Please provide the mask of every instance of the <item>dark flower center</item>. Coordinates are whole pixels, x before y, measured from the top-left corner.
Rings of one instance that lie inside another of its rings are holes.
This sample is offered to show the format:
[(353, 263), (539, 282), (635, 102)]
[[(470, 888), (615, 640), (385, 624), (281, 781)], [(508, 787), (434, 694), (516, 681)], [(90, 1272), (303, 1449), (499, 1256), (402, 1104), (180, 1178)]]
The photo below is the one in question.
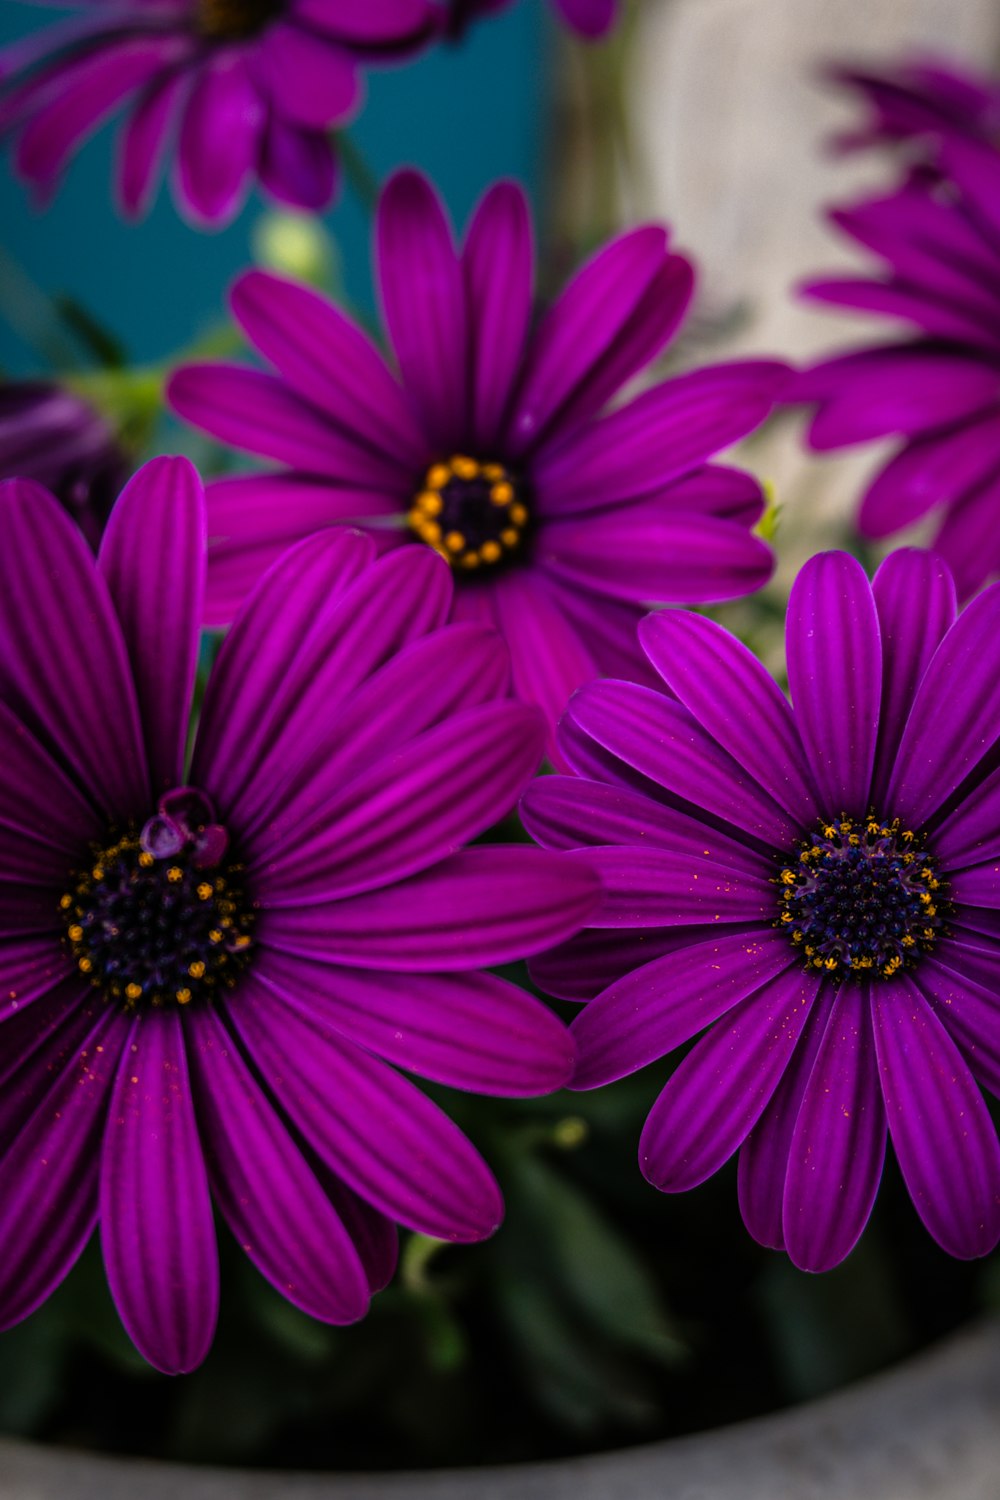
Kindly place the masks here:
[(220, 987), (231, 988), (247, 965), (252, 950), (255, 913), (244, 884), (242, 866), (231, 856), (227, 831), (215, 821), (210, 801), (192, 788), (181, 788), (165, 795), (156, 814), (137, 832), (133, 826), (112, 837), (105, 846), (93, 845), (90, 867), (71, 873), (69, 887), (60, 902), (68, 946), (78, 967), (105, 996), (129, 1010), (171, 1004), (185, 1005), (211, 998)]
[(198, 32), (204, 37), (219, 41), (232, 40), (242, 40), (258, 34), (284, 9), (283, 0), (196, 0), (196, 24)]
[(413, 530), (459, 571), (471, 573), (483, 567), (492, 568), (514, 559), (524, 548), (530, 517), (521, 482), (499, 462), (480, 462), (462, 454), (430, 466), (407, 517)]
[(851, 972), (889, 978), (903, 968), (912, 966), (920, 954), (931, 950), (944, 929), (950, 907), (935, 862), (912, 831), (902, 827), (898, 819), (886, 823), (871, 815), (862, 820), (841, 819), (824, 824), (801, 845), (798, 855), (782, 869), (777, 880), (781, 890), (779, 923), (802, 951), (808, 967), (826, 970), (838, 982)]

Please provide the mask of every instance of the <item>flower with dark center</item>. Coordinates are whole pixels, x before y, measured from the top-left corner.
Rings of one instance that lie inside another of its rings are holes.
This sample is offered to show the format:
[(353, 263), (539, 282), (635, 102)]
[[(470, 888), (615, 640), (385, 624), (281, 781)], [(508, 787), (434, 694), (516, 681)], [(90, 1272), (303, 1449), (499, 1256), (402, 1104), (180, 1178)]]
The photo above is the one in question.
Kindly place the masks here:
[(753, 477), (709, 460), (765, 420), (788, 373), (772, 361), (738, 362), (683, 374), (600, 416), (610, 399), (660, 352), (686, 311), (694, 279), (688, 260), (670, 251), (664, 229), (646, 225), (602, 248), (532, 329), (533, 240), (525, 195), (514, 184), (496, 184), (480, 202), (460, 251), (430, 183), (408, 170), (386, 184), (378, 212), (379, 277), (385, 316), (401, 381), (356, 326), (315, 292), (267, 273), (249, 272), (233, 289), (233, 309), (247, 336), (280, 374), (221, 364), (185, 366), (169, 382), (169, 399), (178, 413), (218, 438), (289, 466), (282, 472), (234, 477), (208, 487), (211, 547), (206, 618), (224, 624), (262, 569), (293, 539), (345, 519), (366, 529), (382, 550), (421, 543), (446, 556), (456, 575), (455, 617), (494, 621), (509, 641), (517, 695), (542, 707), (552, 729), (574, 689), (601, 672), (642, 672), (634, 634), (646, 602), (732, 599), (762, 585), (773, 566), (770, 551), (752, 531), (764, 502)]
[(821, 278), (805, 285), (804, 294), (813, 300), (910, 325), (906, 336), (876, 335), (866, 344), (820, 361), (789, 384), (783, 398), (815, 407), (807, 439), (814, 451), (829, 451), (888, 437), (897, 441), (887, 460), (882, 460), (862, 500), (857, 525), (864, 536), (875, 539), (891, 536), (930, 516), (935, 522), (933, 546), (950, 565), (962, 601), (1000, 571), (1000, 128), (1000, 90), (969, 80), (967, 108), (954, 119), (939, 110), (890, 115), (896, 123), (889, 136), (913, 134), (918, 165), (896, 190), (833, 210), (832, 222), (881, 263), (869, 276)]
[[(619, 12), (619, 0), (552, 0), (552, 5), (561, 20), (580, 35), (592, 41), (603, 37), (615, 23)], [(446, 34), (453, 38), (460, 37), (469, 25), (479, 18), (507, 9), (515, 0), (442, 0), (448, 15), (445, 24)]]
[(593, 683), (574, 697), (560, 731), (560, 749), (575, 775), (541, 778), (521, 801), (526, 824), (539, 842), (602, 874), (605, 898), (588, 930), (532, 963), (533, 978), (550, 993), (587, 1004), (572, 1026), (580, 1052), (574, 1087), (590, 1088), (629, 1074), (703, 1033), (678, 1066), (649, 1114), (639, 1148), (643, 1173), (664, 1192), (692, 1189), (739, 1150), (739, 1200), (750, 1233), (809, 1271), (827, 1270), (847, 1255), (865, 1226), (879, 1185), (888, 1135), (917, 1211), (937, 1242), (956, 1257), (983, 1256), (1000, 1240), (1000, 1145), (979, 1086), (1000, 1095), (1000, 681), (996, 669), (1000, 585), (987, 590), (956, 618), (954, 584), (945, 564), (927, 552), (892, 553), (871, 583), (847, 554), (824, 554), (807, 563), (791, 592), (786, 633), (791, 706), (756, 658), (723, 628), (692, 613), (666, 610), (642, 623), (641, 642), (670, 694), (626, 682)]
[(480, 624), (448, 624), (453, 575), (428, 548), (377, 559), (369, 538), (331, 529), (291, 549), (246, 600), (210, 675), (189, 761), (186, 755), (206, 560), (202, 485), (186, 460), (155, 459), (131, 480), (114, 509), (96, 562), (54, 498), (27, 480), (0, 484), (5, 546), (0, 551), (0, 1209), (0, 1327), (19, 1321), (55, 1290), (98, 1224), (111, 1290), (128, 1333), (149, 1361), (171, 1373), (198, 1365), (213, 1338), (219, 1287), (212, 1200), (258, 1269), (297, 1306), (330, 1323), (354, 1321), (394, 1270), (395, 1222), (454, 1241), (481, 1239), (496, 1227), (503, 1208), (493, 1176), (464, 1136), (398, 1069), (478, 1092), (524, 1095), (559, 1087), (571, 1072), (572, 1044), (561, 1022), (525, 991), (484, 971), (568, 936), (595, 906), (595, 877), (537, 849), (464, 845), (506, 814), (538, 764), (545, 736), (540, 714), (506, 697), (510, 668), (502, 640)]
[(88, 403), (57, 384), (40, 381), (0, 381), (0, 479), (18, 477), (34, 479), (56, 495), (96, 551), (113, 502), (126, 478), (128, 462), (107, 422)]
[(296, 207), (315, 210), (329, 204), (336, 187), (337, 163), (329, 132), (355, 115), (363, 99), (360, 69), (413, 53), (439, 31), (442, 19), (434, 0), (213, 0), (123, 0), (113, 5), (91, 5), (84, 16), (43, 30), (0, 51), (0, 135), (15, 139), (15, 167), (43, 200), (52, 195), (72, 155), (93, 130), (127, 101), (130, 105), (121, 133), (117, 184), (122, 210), (131, 217), (145, 211), (154, 195), (165, 157), (176, 141), (177, 170), (172, 181), (179, 208), (198, 223), (222, 224), (237, 212), (254, 180), (271, 197)]

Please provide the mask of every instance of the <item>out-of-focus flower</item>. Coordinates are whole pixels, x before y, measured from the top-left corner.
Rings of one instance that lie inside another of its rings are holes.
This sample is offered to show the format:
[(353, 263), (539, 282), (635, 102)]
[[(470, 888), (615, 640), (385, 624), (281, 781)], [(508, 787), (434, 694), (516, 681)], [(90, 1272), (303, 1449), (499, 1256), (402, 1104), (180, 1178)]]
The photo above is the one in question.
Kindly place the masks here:
[(0, 133), (16, 136), (15, 167), (45, 198), (53, 192), (69, 158), (85, 138), (127, 100), (131, 104), (120, 138), (117, 183), (122, 209), (131, 216), (144, 211), (154, 191), (164, 156), (176, 145), (175, 199), (199, 223), (220, 224), (235, 214), (254, 179), (276, 200), (316, 210), (328, 204), (335, 189), (336, 161), (328, 130), (350, 118), (361, 102), (360, 67), (406, 56), (440, 29), (440, 19), (432, 0), (144, 0), (99, 0), (84, 6), (81, 18), (46, 29), (0, 54)]
[(844, 65), (828, 68), (827, 75), (832, 81), (857, 93), (869, 109), (869, 118), (863, 125), (838, 135), (833, 142), (836, 148), (844, 151), (899, 142), (923, 142), (933, 152), (935, 141), (954, 133), (996, 141), (1000, 136), (1000, 87), (995, 80), (942, 58), (903, 62), (883, 69)]
[(168, 396), (178, 413), (223, 441), (289, 465), (285, 472), (231, 478), (209, 486), (210, 552), (207, 619), (222, 624), (263, 568), (292, 540), (345, 519), (365, 527), (383, 548), (428, 545), (448, 559), (456, 578), (455, 617), (492, 621), (509, 641), (517, 696), (541, 706), (553, 728), (572, 690), (598, 673), (641, 671), (634, 633), (644, 602), (730, 599), (759, 587), (771, 573), (772, 553), (751, 531), (763, 508), (761, 489), (751, 475), (707, 461), (763, 421), (788, 373), (776, 362), (748, 361), (699, 370), (662, 383), (602, 418), (601, 409), (660, 352), (686, 311), (694, 280), (689, 261), (669, 251), (664, 229), (644, 226), (611, 242), (579, 273), (532, 331), (533, 254), (528, 208), (523, 193), (513, 184), (496, 184), (481, 202), (459, 253), (432, 186), (409, 170), (392, 178), (382, 196), (378, 218), (379, 275), (385, 319), (402, 382), (355, 324), (309, 289), (257, 271), (244, 276), (233, 290), (233, 311), (249, 338), (280, 374), (218, 364), (182, 367), (170, 381)]
[(942, 151), (952, 175), (936, 184), (918, 173), (891, 194), (832, 211), (834, 223), (884, 262), (885, 273), (867, 278), (827, 278), (806, 284), (804, 294), (816, 301), (904, 321), (917, 331), (902, 339), (880, 341), (819, 362), (789, 385), (786, 399), (816, 405), (808, 439), (813, 450), (824, 451), (891, 436), (903, 439), (862, 499), (858, 527), (870, 539), (889, 536), (936, 509), (941, 518), (932, 544), (950, 564), (962, 599), (969, 596), (1000, 568), (1000, 151), (954, 135)]
[(936, 1241), (959, 1258), (984, 1255), (1000, 1240), (1000, 1146), (979, 1085), (1000, 1094), (1000, 678), (996, 670), (1000, 585), (983, 593), (955, 620), (955, 588), (946, 567), (930, 553), (904, 551), (891, 555), (870, 585), (858, 563), (845, 554), (824, 554), (807, 563), (791, 592), (786, 633), (792, 708), (756, 658), (722, 627), (692, 613), (667, 610), (641, 626), (642, 645), (671, 693), (615, 681), (592, 684), (575, 696), (561, 730), (561, 752), (578, 777), (545, 777), (529, 788), (522, 805), (527, 826), (542, 843), (601, 873), (607, 894), (590, 930), (532, 964), (534, 977), (550, 993), (588, 1002), (572, 1027), (580, 1050), (575, 1086), (588, 1089), (633, 1072), (704, 1031), (655, 1102), (642, 1134), (639, 1159), (647, 1179), (665, 1191), (685, 1191), (711, 1176), (739, 1147), (739, 1201), (750, 1233), (809, 1271), (828, 1269), (848, 1254), (867, 1222), (880, 1180), (888, 1132), (917, 1212)]
[(490, 1235), (503, 1213), (496, 1181), (466, 1138), (397, 1068), (472, 1091), (516, 1095), (546, 1092), (567, 1080), (573, 1053), (565, 1028), (537, 999), (483, 970), (566, 937), (594, 909), (595, 877), (525, 846), (461, 848), (506, 812), (536, 767), (545, 737), (539, 714), (503, 697), (510, 673), (503, 644), (481, 625), (449, 624), (450, 572), (432, 553), (410, 550), (376, 561), (370, 541), (356, 532), (328, 531), (289, 551), (248, 600), (216, 659), (189, 763), (185, 753), (199, 639), (205, 544), (204, 492), (186, 460), (156, 459), (136, 474), (111, 514), (97, 563), (54, 499), (29, 480), (0, 484), (0, 975), (0, 1227), (0, 1326), (23, 1319), (60, 1284), (98, 1223), (111, 1290), (127, 1331), (150, 1362), (171, 1373), (198, 1365), (213, 1338), (219, 1290), (212, 1200), (253, 1262), (285, 1296), (315, 1317), (338, 1324), (359, 1318), (394, 1267), (396, 1222), (457, 1242)]
[[(580, 35), (595, 40), (605, 35), (616, 21), (619, 10), (619, 0), (552, 0), (553, 7), (562, 20)], [(446, 32), (453, 37), (461, 35), (469, 24), (480, 17), (507, 9), (515, 0), (443, 0), (447, 11)]]
[(39, 381), (0, 381), (0, 479), (17, 477), (32, 478), (55, 494), (81, 529), (95, 551), (113, 503), (125, 479), (128, 462), (107, 422), (85, 401), (57, 384)]

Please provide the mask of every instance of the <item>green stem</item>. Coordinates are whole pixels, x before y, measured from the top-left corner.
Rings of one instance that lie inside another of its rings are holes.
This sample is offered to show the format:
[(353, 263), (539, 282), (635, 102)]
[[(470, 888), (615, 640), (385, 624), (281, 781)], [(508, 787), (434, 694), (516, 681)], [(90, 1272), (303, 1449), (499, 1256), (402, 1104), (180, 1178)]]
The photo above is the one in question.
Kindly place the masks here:
[(336, 135), (336, 145), (346, 180), (367, 212), (372, 216), (377, 206), (380, 192), (380, 185), (377, 177), (353, 140), (346, 132), (341, 132)]

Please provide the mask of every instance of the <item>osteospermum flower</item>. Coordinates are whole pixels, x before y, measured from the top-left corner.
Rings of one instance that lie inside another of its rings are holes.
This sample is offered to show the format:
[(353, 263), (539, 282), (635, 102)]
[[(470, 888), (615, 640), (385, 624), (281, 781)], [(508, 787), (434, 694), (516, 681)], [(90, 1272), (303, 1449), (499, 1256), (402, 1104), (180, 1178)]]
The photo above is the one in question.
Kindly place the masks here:
[(390, 179), (379, 204), (377, 244), (382, 301), (402, 383), (355, 325), (314, 291), (260, 271), (243, 276), (231, 296), (235, 315), (256, 348), (277, 367), (279, 375), (223, 364), (185, 366), (170, 381), (168, 396), (177, 412), (220, 439), (290, 466), (285, 472), (229, 478), (208, 488), (211, 549), (206, 618), (223, 623), (257, 575), (291, 540), (346, 518), (378, 537), (380, 547), (430, 547), (448, 558), (456, 579), (455, 615), (495, 622), (509, 640), (517, 695), (541, 705), (553, 725), (573, 689), (599, 672), (640, 670), (634, 635), (642, 601), (723, 599), (746, 593), (764, 583), (772, 564), (770, 551), (750, 530), (762, 510), (761, 488), (750, 476), (706, 461), (763, 420), (787, 371), (775, 362), (743, 362), (697, 371), (663, 383), (599, 420), (606, 402), (661, 349), (687, 308), (693, 281), (690, 263), (669, 251), (664, 229), (643, 227), (610, 243), (579, 273), (532, 333), (532, 243), (527, 201), (514, 184), (495, 185), (480, 204), (459, 254), (433, 188), (409, 170)]
[(109, 513), (127, 472), (126, 458), (106, 421), (85, 401), (54, 383), (38, 381), (0, 381), (0, 479), (19, 475), (32, 478), (54, 493), (78, 524), (95, 550)]
[(504, 813), (536, 766), (544, 739), (538, 715), (503, 697), (509, 672), (502, 644), (479, 625), (445, 625), (452, 590), (446, 566), (416, 550), (374, 562), (371, 542), (354, 532), (326, 532), (289, 551), (246, 602), (212, 670), (189, 763), (185, 757), (203, 589), (205, 525), (201, 485), (187, 461), (159, 459), (136, 474), (113, 511), (96, 564), (56, 501), (27, 480), (0, 485), (4, 546), (0, 555), (0, 1224), (0, 1327), (23, 1319), (62, 1281), (98, 1222), (111, 1290), (128, 1333), (150, 1362), (171, 1373), (198, 1365), (212, 1340), (219, 1289), (212, 1200), (251, 1260), (286, 1297), (314, 1316), (338, 1324), (358, 1319), (394, 1269), (395, 1221), (447, 1240), (477, 1240), (494, 1230), (503, 1210), (494, 1178), (465, 1137), (397, 1068), (464, 1088), (503, 1094), (541, 1093), (565, 1081), (573, 1055), (564, 1028), (536, 999), (482, 970), (566, 935), (592, 909), (594, 878), (537, 849), (460, 846)]
[(983, 593), (956, 621), (952, 577), (934, 555), (908, 550), (889, 557), (870, 586), (859, 564), (845, 554), (824, 554), (808, 562), (793, 588), (786, 627), (792, 708), (755, 656), (711, 620), (676, 610), (649, 617), (641, 627), (642, 644), (670, 694), (625, 682), (593, 683), (574, 698), (563, 726), (561, 750), (578, 777), (542, 778), (523, 799), (526, 822), (538, 840), (602, 874), (607, 896), (590, 930), (534, 963), (535, 979), (552, 993), (589, 1002), (573, 1025), (580, 1057), (574, 1086), (588, 1089), (631, 1073), (702, 1032), (654, 1104), (640, 1140), (640, 1162), (647, 1179), (666, 1192), (690, 1189), (716, 1171), (739, 1148), (739, 1202), (750, 1233), (809, 1271), (828, 1269), (849, 1253), (867, 1221), (880, 1179), (888, 1132), (916, 1209), (937, 1242), (959, 1258), (985, 1255), (1000, 1239), (1000, 1147), (979, 1085), (1000, 1094), (1000, 682), (996, 670), (1000, 586)]
[(84, 6), (84, 17), (46, 30), (0, 53), (0, 133), (14, 134), (16, 170), (45, 198), (54, 190), (71, 155), (91, 132), (127, 101), (131, 105), (120, 137), (117, 184), (123, 211), (137, 215), (149, 204), (163, 159), (176, 137), (175, 196), (180, 207), (197, 220), (218, 225), (234, 215), (254, 178), (274, 199), (310, 210), (326, 206), (334, 192), (337, 166), (328, 130), (353, 115), (361, 100), (360, 66), (405, 55), (424, 42), (441, 24), (432, 0), (99, 0)]
[[(616, 21), (619, 9), (618, 0), (552, 0), (553, 7), (560, 18), (577, 33), (589, 39), (596, 39), (605, 35)], [(443, 0), (447, 10), (446, 29), (450, 36), (460, 36), (471, 22), (480, 17), (509, 8), (515, 0)]]
[(933, 545), (952, 567), (961, 598), (967, 597), (1000, 568), (1000, 209), (1000, 152), (954, 133), (940, 153), (952, 171), (946, 192), (917, 175), (887, 197), (867, 199), (830, 215), (838, 226), (884, 262), (886, 271), (871, 278), (825, 279), (808, 284), (804, 293), (815, 300), (903, 321), (916, 331), (901, 339), (881, 339), (814, 365), (787, 389), (787, 400), (816, 404), (808, 439), (812, 449), (824, 451), (885, 437), (899, 437), (899, 445), (863, 496), (858, 524), (865, 537), (886, 538), (935, 510), (939, 518)]

